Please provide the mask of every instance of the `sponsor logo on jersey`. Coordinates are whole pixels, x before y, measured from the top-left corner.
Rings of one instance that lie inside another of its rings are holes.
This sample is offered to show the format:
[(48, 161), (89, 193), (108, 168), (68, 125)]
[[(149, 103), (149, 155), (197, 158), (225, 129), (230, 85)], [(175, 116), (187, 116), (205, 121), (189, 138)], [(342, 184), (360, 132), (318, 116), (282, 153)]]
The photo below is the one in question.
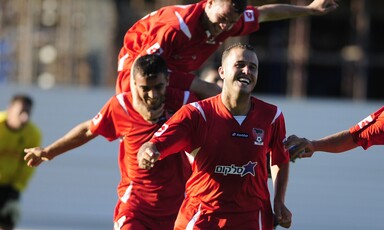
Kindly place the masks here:
[(103, 117), (101, 113), (99, 112), (92, 120), (93, 124), (96, 125), (101, 121), (102, 117)]
[(160, 55), (162, 54), (164, 50), (162, 49), (158, 43), (156, 43), (153, 45), (148, 49), (147, 48), (147, 52), (146, 50), (147, 54), (153, 54)]
[(254, 145), (262, 145), (265, 143), (263, 142), (264, 136), (264, 130), (262, 129), (254, 128), (252, 129), (252, 133), (254, 140)]
[(244, 13), (244, 21), (247, 22), (251, 22), (255, 21), (255, 18), (253, 10), (245, 10)]
[(166, 129), (167, 131), (168, 125), (164, 123), (160, 129), (156, 132), (155, 132), (154, 136), (158, 137), (159, 136), (163, 134), (164, 131), (165, 133)]
[(222, 174), (225, 176), (230, 174), (233, 175), (238, 175), (242, 177), (248, 174), (250, 174), (253, 176), (255, 176), (255, 168), (257, 164), (257, 162), (253, 162), (249, 161), (248, 163), (242, 166), (236, 166), (233, 164), (229, 166), (221, 165), (217, 165), (215, 168), (215, 173)]
[(250, 135), (246, 133), (242, 133), (234, 132), (230, 135), (233, 137), (246, 138), (250, 137), (248, 136)]

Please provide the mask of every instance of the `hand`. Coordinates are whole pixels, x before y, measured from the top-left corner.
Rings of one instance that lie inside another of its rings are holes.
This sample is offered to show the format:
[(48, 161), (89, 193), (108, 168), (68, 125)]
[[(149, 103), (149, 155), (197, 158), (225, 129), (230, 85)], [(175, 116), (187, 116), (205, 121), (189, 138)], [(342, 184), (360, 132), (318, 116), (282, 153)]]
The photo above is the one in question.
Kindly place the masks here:
[(337, 0), (314, 0), (310, 5), (309, 3), (308, 8), (310, 8), (312, 12), (313, 15), (323, 15), (333, 11), (338, 8)]
[(292, 220), (292, 215), (290, 211), (283, 203), (279, 202), (275, 202), (274, 205), (274, 209), (275, 217), (278, 223), (281, 227), (288, 228), (291, 226)]
[(284, 143), (286, 149), (288, 149), (290, 154), (290, 158), (293, 162), (298, 158), (309, 158), (313, 156), (314, 150), (313, 143), (305, 138), (300, 138), (295, 135), (290, 135)]
[(36, 147), (32, 148), (24, 149), (24, 152), (27, 154), (24, 156), (24, 160), (27, 161), (27, 165), (31, 167), (36, 167), (40, 165), (43, 161), (48, 161), (52, 159), (48, 157), (48, 153), (43, 149), (45, 148)]
[(137, 159), (139, 166), (139, 168), (144, 169), (148, 169), (146, 170), (153, 168), (155, 163), (158, 159), (160, 155), (160, 154), (157, 150), (156, 146), (152, 143), (148, 142), (144, 144), (143, 144), (139, 150), (138, 154), (137, 155)]

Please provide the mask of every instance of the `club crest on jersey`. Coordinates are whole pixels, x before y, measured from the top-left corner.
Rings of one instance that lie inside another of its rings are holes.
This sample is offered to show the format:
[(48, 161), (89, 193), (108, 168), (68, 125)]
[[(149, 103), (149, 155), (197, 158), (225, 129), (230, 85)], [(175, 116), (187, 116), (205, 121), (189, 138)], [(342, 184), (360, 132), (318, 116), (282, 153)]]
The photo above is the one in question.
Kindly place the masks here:
[(254, 140), (254, 145), (263, 145), (264, 143), (263, 144), (264, 134), (264, 130), (256, 128), (254, 128), (252, 129), (252, 133)]
[(358, 123), (359, 128), (361, 129), (368, 125), (369, 124), (373, 121), (373, 119), (371, 115), (370, 115)]
[(250, 174), (253, 176), (255, 176), (255, 168), (257, 164), (257, 162), (253, 162), (249, 161), (247, 164), (239, 167), (233, 164), (229, 166), (221, 165), (217, 165), (215, 168), (215, 173), (222, 174), (225, 176), (230, 174), (233, 175), (239, 175), (242, 177), (248, 174)]
[(98, 113), (92, 120), (93, 124), (96, 125), (101, 121), (102, 117), (103, 117), (101, 113)]
[(244, 21), (247, 22), (251, 22), (255, 21), (255, 19), (254, 12), (251, 10), (245, 10), (244, 13)]
[(168, 125), (164, 123), (161, 128), (157, 131), (155, 132), (154, 136), (159, 137), (161, 134), (162, 136), (162, 133), (166, 131), (168, 127)]
[(153, 45), (148, 49), (147, 48), (147, 52), (146, 50), (147, 54), (153, 54), (160, 55), (162, 54), (164, 50), (162, 49), (158, 43), (156, 43)]

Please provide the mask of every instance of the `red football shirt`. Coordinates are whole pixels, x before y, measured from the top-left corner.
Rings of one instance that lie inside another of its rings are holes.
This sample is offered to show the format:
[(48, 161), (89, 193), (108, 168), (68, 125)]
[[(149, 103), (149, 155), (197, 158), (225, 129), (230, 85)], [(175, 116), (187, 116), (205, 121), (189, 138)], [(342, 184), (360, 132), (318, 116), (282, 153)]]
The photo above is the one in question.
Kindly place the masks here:
[(373, 145), (384, 145), (384, 106), (378, 110), (367, 117), (358, 123), (354, 126), (350, 128), (350, 132), (353, 136), (355, 142), (359, 145), (366, 149)]
[[(124, 203), (130, 203), (127, 206), (132, 212), (137, 211), (152, 218), (157, 217), (173, 215), (177, 212), (184, 197), (185, 187), (185, 181), (189, 176), (191, 171), (189, 161), (185, 154), (177, 154), (172, 158), (157, 165), (151, 170), (145, 170), (139, 169), (136, 156), (138, 151), (142, 144), (150, 139), (155, 131), (178, 109), (185, 103), (197, 99), (193, 95), (188, 92), (180, 91), (172, 89), (168, 89), (166, 94), (165, 109), (164, 115), (157, 124), (151, 124), (145, 121), (133, 108), (130, 102), (132, 101), (131, 94), (127, 93), (118, 94), (110, 99), (93, 119), (90, 129), (94, 134), (102, 135), (110, 141), (120, 138), (123, 142), (120, 146), (118, 161), (121, 175), (121, 180), (118, 186), (118, 193), (120, 200)], [(118, 218), (119, 213), (115, 213), (115, 218)]]
[[(158, 162), (165, 160), (174, 153), (184, 150), (190, 153), (194, 150), (199, 149), (193, 163), (193, 172), (187, 183), (186, 191), (189, 202), (194, 199), (201, 203), (201, 209), (205, 213), (233, 213), (256, 212), (260, 209), (260, 204), (264, 202), (270, 202), (270, 197), (267, 185), (268, 175), (266, 161), (267, 154), (271, 154), (272, 164), (277, 165), (289, 163), (289, 154), (284, 148), (283, 142), (286, 134), (284, 117), (280, 110), (275, 106), (252, 97), (250, 110), (241, 126), (222, 103), (220, 95), (199, 102), (195, 102), (182, 107), (178, 112), (157, 131), (151, 141), (155, 143), (161, 155)], [(179, 214), (184, 213), (182, 209)]]
[[(130, 91), (129, 86), (129, 74), (132, 63), (138, 55), (152, 54), (156, 53), (160, 55), (165, 59), (169, 69), (172, 71), (177, 71), (187, 73), (198, 70), (202, 65), (219, 47), (228, 37), (247, 35), (259, 29), (258, 16), (259, 14), (258, 9), (252, 6), (248, 6), (242, 17), (230, 30), (223, 32), (218, 36), (214, 38), (210, 36), (209, 32), (205, 31), (201, 24), (200, 19), (206, 4), (205, 0), (195, 4), (167, 6), (160, 9), (146, 16), (134, 24), (127, 32), (124, 39), (124, 45), (119, 54), (119, 59), (118, 68), (119, 74), (116, 88), (117, 92), (126, 91)], [(172, 72), (170, 85), (184, 90), (188, 89), (193, 79), (194, 75), (180, 76), (175, 76), (176, 80), (172, 80)]]

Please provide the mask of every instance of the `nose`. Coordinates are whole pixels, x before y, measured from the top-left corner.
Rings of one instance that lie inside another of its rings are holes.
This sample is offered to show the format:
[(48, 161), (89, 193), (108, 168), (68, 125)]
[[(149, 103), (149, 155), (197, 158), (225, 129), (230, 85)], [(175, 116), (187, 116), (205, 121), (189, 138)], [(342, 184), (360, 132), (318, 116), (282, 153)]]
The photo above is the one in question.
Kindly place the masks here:
[(249, 75), (251, 71), (250, 70), (249, 66), (247, 65), (246, 65), (242, 68), (242, 72), (246, 75)]
[(157, 91), (155, 90), (152, 90), (148, 91), (148, 97), (152, 99), (156, 98), (158, 95)]

